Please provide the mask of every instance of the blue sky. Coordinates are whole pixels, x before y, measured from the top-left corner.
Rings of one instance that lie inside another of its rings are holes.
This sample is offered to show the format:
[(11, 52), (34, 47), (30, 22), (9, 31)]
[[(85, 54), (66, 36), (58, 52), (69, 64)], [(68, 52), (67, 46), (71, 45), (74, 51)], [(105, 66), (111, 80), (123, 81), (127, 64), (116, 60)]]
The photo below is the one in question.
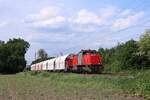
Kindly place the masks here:
[(34, 58), (34, 54), (38, 49), (42, 48), (46, 50), (50, 56), (59, 56), (61, 51), (64, 54), (68, 53), (72, 53), (80, 51), (82, 49), (97, 49), (100, 47), (109, 48), (115, 46), (119, 42), (124, 42), (130, 39), (134, 39), (138, 40), (139, 36), (143, 34), (144, 30), (150, 28), (150, 0), (0, 0), (0, 40), (6, 41), (10, 38), (22, 38), (29, 42), (31, 45), (26, 55), (26, 58), (29, 64)]

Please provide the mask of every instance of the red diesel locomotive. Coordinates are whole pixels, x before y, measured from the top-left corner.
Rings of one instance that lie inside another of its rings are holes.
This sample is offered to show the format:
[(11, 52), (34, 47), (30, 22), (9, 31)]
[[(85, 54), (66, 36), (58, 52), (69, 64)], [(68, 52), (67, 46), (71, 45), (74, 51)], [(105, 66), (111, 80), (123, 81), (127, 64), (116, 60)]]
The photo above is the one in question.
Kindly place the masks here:
[(77, 54), (73, 54), (67, 57), (66, 60), (66, 66), (67, 70), (69, 70), (81, 73), (82, 72), (89, 72), (98, 73), (103, 69), (102, 62), (102, 57), (95, 51), (97, 50), (82, 50)]

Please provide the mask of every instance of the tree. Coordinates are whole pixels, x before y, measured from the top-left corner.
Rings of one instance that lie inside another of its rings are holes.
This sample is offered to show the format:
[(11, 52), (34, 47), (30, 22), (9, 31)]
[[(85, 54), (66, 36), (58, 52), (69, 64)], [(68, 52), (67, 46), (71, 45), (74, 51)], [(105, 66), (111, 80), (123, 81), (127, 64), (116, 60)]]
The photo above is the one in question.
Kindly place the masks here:
[(6, 61), (8, 53), (7, 54), (7, 49), (6, 49), (4, 44), (2, 42), (0, 45), (0, 72), (3, 72), (4, 66), (8, 63)]
[(124, 69), (137, 69), (137, 68), (139, 69), (140, 68), (138, 64), (139, 64), (139, 59), (138, 55), (135, 54), (138, 52), (139, 45), (138, 47), (138, 42), (133, 40), (130, 40), (125, 43), (118, 43), (118, 45), (117, 46), (110, 49), (105, 49), (105, 50), (101, 48), (99, 50), (100, 53), (103, 57), (104, 61), (104, 65), (108, 65), (107, 66), (112, 68), (112, 70), (119, 70), (117, 71)]
[(150, 29), (148, 30), (144, 31), (146, 32), (141, 36), (139, 43), (139, 50), (138, 55), (140, 56), (141, 60), (141, 65), (144, 67), (150, 67)]
[(147, 55), (150, 60), (150, 30), (146, 30), (144, 34), (145, 35), (142, 35), (139, 42), (140, 46), (139, 50), (140, 50), (141, 55)]
[(136, 41), (132, 39), (124, 43), (118, 43), (118, 45), (109, 49), (107, 49), (99, 48), (98, 52), (102, 55), (103, 59), (103, 65), (108, 67), (104, 67), (104, 68), (108, 68), (110, 71), (115, 69), (119, 71), (123, 69), (123, 70), (128, 69), (141, 69), (150, 68), (150, 29), (148, 30), (146, 30), (142, 36), (141, 36), (139, 41)]
[(98, 51), (100, 55), (101, 55), (103, 59), (102, 58), (103, 62), (102, 60), (103, 64), (103, 65), (108, 63), (109, 61), (108, 62), (110, 54), (110, 53), (109, 49), (99, 48)]
[(138, 44), (137, 42), (133, 40), (130, 40), (128, 41), (124, 44), (122, 46), (120, 50), (120, 58), (117, 59), (120, 60), (121, 64), (122, 64), (122, 68), (125, 69), (127, 68), (125, 67), (130, 68), (138, 68), (139, 67), (137, 63), (138, 59), (138, 56), (136, 54), (138, 51), (138, 47), (139, 49)]
[(53, 57), (48, 57), (48, 56), (47, 52), (43, 49), (39, 49), (37, 53), (38, 58), (33, 61), (32, 62), (31, 64), (39, 63), (39, 62), (50, 59), (55, 58)]
[(5, 44), (3, 43), (5, 42), (0, 40), (0, 45)]
[(38, 52), (38, 59), (43, 59), (48, 58), (48, 55), (44, 49), (39, 49)]
[(25, 40), (18, 38), (20, 39), (11, 39), (6, 43), (1, 45), (0, 48), (0, 72), (3, 73), (16, 73), (22, 71), (26, 66), (25, 54), (27, 51), (29, 47), (30, 46), (28, 42), (24, 41)]

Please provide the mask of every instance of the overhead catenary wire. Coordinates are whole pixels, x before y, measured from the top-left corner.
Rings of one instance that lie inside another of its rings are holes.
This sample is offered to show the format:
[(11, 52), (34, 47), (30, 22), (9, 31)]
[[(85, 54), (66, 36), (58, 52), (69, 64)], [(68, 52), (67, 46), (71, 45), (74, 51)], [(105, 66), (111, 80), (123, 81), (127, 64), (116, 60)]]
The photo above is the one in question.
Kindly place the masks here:
[(145, 23), (150, 22), (150, 19), (149, 19), (147, 20), (146, 20), (141, 23), (133, 25), (123, 29), (117, 31), (115, 32), (119, 32), (127, 30), (132, 28), (137, 27), (144, 24)]

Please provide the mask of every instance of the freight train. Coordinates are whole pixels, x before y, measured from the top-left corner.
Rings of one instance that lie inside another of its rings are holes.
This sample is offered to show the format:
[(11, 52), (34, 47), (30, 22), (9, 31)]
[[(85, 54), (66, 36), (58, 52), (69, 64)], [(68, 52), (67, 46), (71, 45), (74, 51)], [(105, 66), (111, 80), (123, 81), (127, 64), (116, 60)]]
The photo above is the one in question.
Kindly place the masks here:
[(73, 72), (84, 73), (84, 72), (91, 73), (99, 73), (101, 72), (103, 68), (102, 63), (102, 56), (95, 50), (81, 50), (79, 53), (75, 54), (69, 54), (62, 56), (58, 57), (48, 60), (44, 61), (34, 64), (31, 65), (31, 71), (58, 71), (71, 72), (69, 71)]

